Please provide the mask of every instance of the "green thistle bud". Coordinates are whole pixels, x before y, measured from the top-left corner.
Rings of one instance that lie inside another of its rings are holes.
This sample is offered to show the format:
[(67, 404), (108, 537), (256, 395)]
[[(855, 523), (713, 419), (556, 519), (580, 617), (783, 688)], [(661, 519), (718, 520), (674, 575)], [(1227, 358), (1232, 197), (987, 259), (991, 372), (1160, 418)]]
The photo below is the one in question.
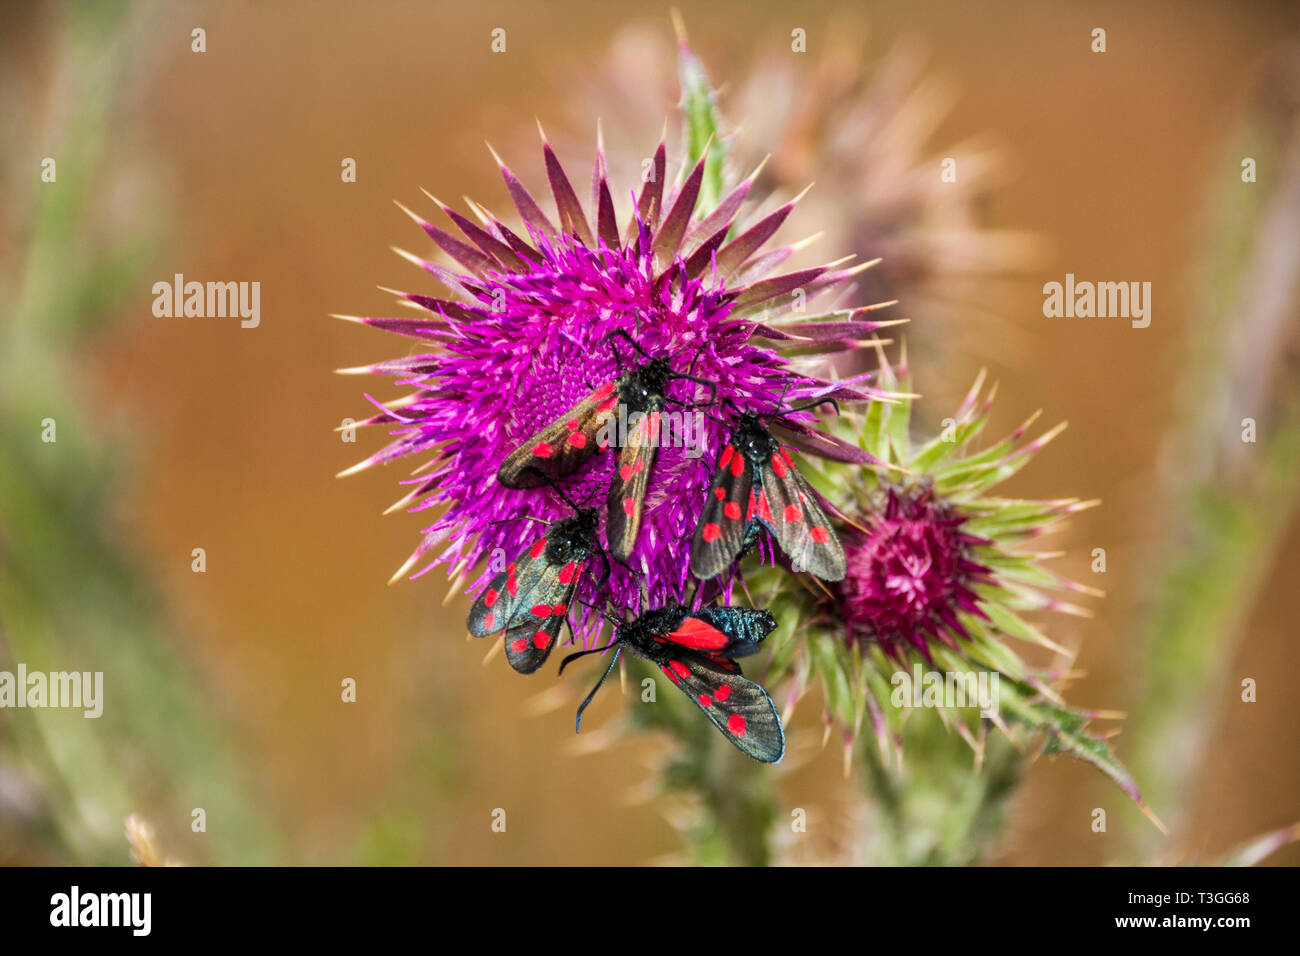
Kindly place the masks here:
[(1098, 503), (1074, 498), (1038, 501), (999, 497), (994, 491), (1064, 429), (1064, 424), (1026, 441), (1037, 414), (988, 448), (976, 449), (976, 439), (987, 424), (995, 388), (985, 394), (983, 373), (936, 437), (916, 445), (911, 436), (912, 385), (904, 356), (896, 369), (882, 355), (879, 386), (898, 392), (895, 402), (873, 402), (865, 412), (837, 415), (830, 431), (885, 463), (876, 468), (805, 459), (804, 473), (842, 513), (848, 572), (843, 582), (821, 585), (769, 568), (748, 580), (757, 605), (771, 608), (782, 625), (770, 640), (776, 647), (767, 683), (789, 678), (787, 716), (810, 689), (819, 687), (825, 700), (827, 731), (836, 723), (844, 732), (846, 765), (860, 731), (869, 726), (883, 754), (901, 753), (902, 723), (913, 706), (934, 707), (945, 725), (982, 754), (987, 733), (993, 728), (1021, 744), (1038, 734), (1047, 753), (1065, 752), (1095, 764), (1141, 805), (1139, 790), (1102, 737), (1086, 730), (1091, 720), (1113, 714), (1067, 708), (1059, 693), (1063, 671), (1030, 667), (1015, 648), (1026, 643), (1066, 655), (1029, 617), (1042, 611), (1087, 615), (1069, 596), (1100, 594), (1046, 568), (1047, 556), (1027, 549), (1024, 544), (1058, 527), (1064, 518)]

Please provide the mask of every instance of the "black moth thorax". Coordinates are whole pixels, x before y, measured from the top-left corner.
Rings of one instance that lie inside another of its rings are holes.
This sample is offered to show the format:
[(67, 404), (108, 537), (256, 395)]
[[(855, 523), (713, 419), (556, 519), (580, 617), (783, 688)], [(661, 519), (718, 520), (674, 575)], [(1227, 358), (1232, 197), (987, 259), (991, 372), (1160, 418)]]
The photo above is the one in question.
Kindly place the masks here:
[(663, 357), (650, 360), (645, 364), (624, 374), (618, 381), (619, 401), (631, 412), (645, 413), (664, 404), (666, 397), (666, 387), (673, 374), (668, 359)]
[(649, 611), (638, 618), (619, 627), (616, 636), (618, 641), (643, 656), (657, 663), (663, 663), (672, 658), (673, 652), (664, 644), (654, 638), (670, 633), (676, 629), (690, 612), (685, 605), (671, 605)]
[(548, 563), (556, 565), (584, 559), (592, 553), (599, 519), (597, 509), (586, 508), (581, 510), (574, 516), (555, 522), (547, 534), (546, 559)]
[[(686, 605), (670, 605), (649, 612), (619, 628), (616, 637), (618, 641), (654, 663), (663, 664), (681, 655), (681, 648), (657, 639), (676, 630), (692, 612)], [(776, 620), (770, 612), (731, 608), (716, 608), (709, 613), (725, 617), (725, 624), (722, 628), (734, 641), (757, 646), (776, 626)]]
[(780, 450), (780, 443), (754, 416), (744, 415), (740, 419), (728, 442), (740, 454), (756, 466), (767, 461)]

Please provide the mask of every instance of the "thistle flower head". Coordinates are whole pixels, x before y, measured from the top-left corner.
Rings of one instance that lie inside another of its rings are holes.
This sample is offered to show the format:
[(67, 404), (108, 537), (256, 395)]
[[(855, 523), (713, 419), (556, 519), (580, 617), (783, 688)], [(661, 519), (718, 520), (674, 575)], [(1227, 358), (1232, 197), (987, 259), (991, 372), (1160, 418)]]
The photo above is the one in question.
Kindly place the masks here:
[(989, 543), (960, 530), (966, 519), (954, 506), (935, 497), (932, 488), (889, 487), (883, 494), (885, 504), (866, 516), (864, 528), (847, 531), (844, 542), (848, 565), (846, 578), (835, 586), (833, 593), (850, 641), (878, 643), (891, 657), (902, 658), (908, 648), (917, 650), (929, 661), (928, 641), (936, 638), (955, 649), (958, 637), (970, 637), (958, 614), (963, 613), (983, 617), (972, 584), (990, 580), (990, 570), (970, 559), (971, 548)]
[[(1003, 499), (991, 494), (995, 486), (1020, 470), (1063, 426), (1056, 427), (1033, 441), (1023, 441), (1037, 414), (991, 447), (975, 452), (971, 446), (988, 421), (994, 394), (983, 395), (983, 374), (938, 436), (917, 447), (910, 436), (910, 379), (905, 356), (894, 369), (882, 355), (881, 385), (901, 389), (897, 402), (873, 404), (864, 414), (847, 414), (833, 424), (837, 434), (857, 440), (865, 453), (886, 464), (874, 469), (821, 466), (821, 479), (831, 486), (849, 527), (844, 536), (849, 569), (844, 580), (812, 597), (816, 621), (835, 632), (838, 643), (868, 655), (877, 650), (895, 661), (905, 661), (913, 651), (931, 665), (936, 645), (969, 655), (981, 648), (999, 648), (998, 661), (1005, 666), (1015, 656), (1004, 649), (1002, 638), (1012, 636), (1053, 649), (1059, 649), (1019, 614), (1030, 609), (1086, 613), (1052, 593), (1090, 590), (1046, 570), (1040, 556), (1020, 550), (1022, 542), (1045, 533), (1062, 518), (1094, 503), (1070, 499), (1037, 502)], [(1016, 678), (1026, 673), (1022, 664), (1014, 665)]]
[(990, 446), (977, 450), (973, 443), (988, 422), (994, 392), (984, 393), (982, 374), (938, 435), (917, 446), (911, 437), (911, 381), (904, 356), (896, 369), (882, 356), (878, 386), (898, 390), (898, 401), (876, 403), (835, 420), (831, 429), (886, 465), (875, 469), (812, 462), (806, 470), (827, 497), (838, 502), (850, 529), (843, 535), (849, 569), (844, 581), (823, 590), (798, 586), (790, 576), (762, 572), (750, 587), (781, 623), (768, 686), (787, 674), (793, 682), (789, 709), (815, 683), (826, 699), (828, 725), (835, 720), (844, 728), (847, 760), (860, 729), (871, 727), (883, 753), (901, 751), (903, 718), (913, 702), (897, 699), (898, 673), (998, 674), (1001, 700), (990, 714), (936, 703), (943, 723), (966, 739), (980, 755), (990, 725), (1014, 737), (1030, 732), (1043, 734), (1048, 752), (1069, 752), (1098, 766), (1140, 803), (1137, 787), (1102, 738), (1086, 732), (1087, 724), (1101, 713), (1069, 709), (1059, 695), (1064, 670), (1030, 666), (1012, 644), (1039, 646), (1064, 657), (1066, 653), (1031, 622), (1029, 614), (1042, 611), (1087, 614), (1064, 595), (1096, 592), (1047, 569), (1046, 558), (1023, 547), (1066, 517), (1096, 503), (1074, 499), (1035, 501), (997, 497), (993, 490), (1029, 462), (1064, 426), (1026, 441), (1036, 415)]
[[(702, 198), (706, 177), (716, 173), (707, 144), (675, 189), (666, 189), (666, 148), (661, 142), (647, 170), (646, 181), (620, 217), (599, 151), (593, 178), (591, 219), (544, 136), (543, 157), (555, 204), (555, 222), (505, 164), (500, 169), (523, 226), (515, 230), (471, 201), (477, 223), (438, 202), (463, 239), (410, 212), (438, 248), (459, 266), (455, 270), (406, 254), (456, 295), (448, 299), (403, 292), (401, 300), (427, 313), (417, 318), (367, 317), (360, 322), (417, 339), (429, 347), (424, 353), (348, 371), (386, 373), (410, 390), (404, 398), (386, 403), (364, 424), (389, 426), (393, 440), (356, 467), (387, 463), (413, 454), (431, 456), (412, 478), (403, 505), (414, 511), (439, 510), (403, 571), (442, 565), (475, 593), (496, 573), (488, 562), (473, 580), (469, 571), (494, 552), (508, 560), (537, 534), (529, 519), (557, 520), (573, 513), (565, 500), (601, 505), (616, 465), (613, 454), (598, 455), (554, 489), (511, 490), (496, 480), (499, 467), (530, 436), (647, 356), (666, 357), (674, 373), (693, 376), (669, 380), (666, 393), (672, 409), (686, 409), (688, 441), (658, 448), (646, 494), (640, 535), (625, 565), (613, 561), (600, 597), (628, 610), (682, 599), (687, 583), (689, 542), (707, 492), (712, 464), (729, 428), (717, 414), (690, 414), (694, 404), (764, 412), (818, 396), (859, 402), (882, 394), (864, 381), (832, 383), (815, 376), (820, 356), (847, 348), (879, 325), (850, 310), (814, 317), (803, 312), (806, 303), (844, 286), (864, 266), (846, 267), (843, 262), (772, 276), (793, 248), (765, 246), (795, 205), (788, 202), (746, 226), (736, 222), (753, 177), (706, 203)], [(579, 603), (596, 603), (594, 574), (579, 592)], [(789, 357), (776, 350), (779, 343), (799, 345), (799, 357)], [(594, 615), (584, 612), (583, 634), (593, 633)]]

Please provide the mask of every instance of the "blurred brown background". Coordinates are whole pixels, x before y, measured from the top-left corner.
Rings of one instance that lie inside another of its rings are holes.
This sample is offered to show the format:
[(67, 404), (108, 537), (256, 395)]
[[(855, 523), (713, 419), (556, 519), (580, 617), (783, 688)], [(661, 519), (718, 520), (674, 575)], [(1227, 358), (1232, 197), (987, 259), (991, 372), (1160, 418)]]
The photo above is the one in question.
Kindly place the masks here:
[[(385, 585), (416, 542), (422, 516), (379, 515), (397, 496), (404, 465), (337, 481), (332, 475), (378, 447), (378, 434), (344, 445), (332, 429), (368, 411), (361, 393), (387, 383), (333, 375), (331, 370), (401, 354), (407, 343), (326, 317), (328, 313), (392, 314), (390, 297), (375, 284), (429, 292), (432, 283), (387, 248), (429, 251), (392, 198), (432, 215), (420, 186), (450, 201), (465, 193), (498, 210), (507, 204), (484, 138), (530, 183), (541, 185), (539, 153), (519, 148), (536, 116), (551, 128), (571, 119), (570, 67), (604, 56), (611, 38), (632, 20), (669, 34), (668, 8), (640, 3), (226, 3), (179, 5), (159, 12), (139, 54), (142, 72), (120, 132), (166, 202), (170, 240), (155, 250), (114, 331), (77, 358), (78, 377), (65, 385), (95, 404), (105, 423), (128, 424), (136, 466), (118, 508), (123, 540), (161, 582), (185, 654), (210, 685), (245, 778), (282, 837), (287, 859), (299, 862), (636, 863), (674, 851), (678, 841), (655, 804), (632, 800), (657, 744), (640, 740), (577, 756), (569, 708), (533, 717), (526, 704), (555, 681), (550, 672), (525, 682), (463, 638), (464, 600), (444, 608), (441, 576)], [(1103, 498), (1049, 545), (1069, 549), (1058, 570), (1107, 590), (1092, 620), (1053, 622), (1056, 639), (1080, 647), (1073, 703), (1137, 712), (1119, 628), (1143, 581), (1138, 560), (1162, 491), (1156, 441), (1169, 423), (1208, 183), (1240, 176), (1236, 161), (1223, 165), (1222, 137), (1263, 53), (1298, 27), (1290, 5), (1214, 3), (923, 3), (865, 8), (823, 3), (681, 3), (694, 45), (722, 89), (798, 26), (808, 30), (810, 60), (835, 16), (868, 24), (868, 51), (880, 55), (900, 36), (924, 42), (932, 70), (960, 93), (933, 146), (985, 133), (1007, 146), (1007, 184), (985, 211), (989, 224), (1039, 232), (1046, 242), (1041, 264), (1018, 285), (1005, 318), (1035, 344), (1026, 356), (973, 355), (919, 371), (918, 388), (942, 374), (949, 394), (985, 364), (1002, 384), (994, 426), (1011, 426), (1036, 407), (1071, 426), (1009, 489), (1028, 496)], [(1193, 853), (1213, 853), (1300, 816), (1295, 577), (1300, 538), (1293, 526), (1239, 652), (1204, 703), (1214, 727), (1197, 787)], [(1138, 812), (1090, 767), (1042, 759), (1031, 768), (996, 861), (1011, 863), (1106, 863), (1117, 847), (1088, 826), (1093, 806), (1121, 816)], [(1145, 331), (1117, 321), (1043, 318), (1041, 284), (1069, 272), (1082, 279), (1151, 281), (1155, 319)], [(180, 271), (187, 279), (261, 281), (261, 328), (243, 331), (236, 320), (153, 318), (151, 285)], [(828, 814), (846, 792), (836, 747), (781, 780), (782, 800)], [(53, 14), (40, 7), (4, 13), (4, 55), (28, 58), (37, 78)], [(185, 821), (154, 820), (177, 858), (203, 856)], [(610, 693), (593, 706), (586, 732), (595, 735), (623, 703)], [(821, 735), (815, 706), (796, 714), (793, 734)], [(1088, 551), (1102, 546), (1110, 557), (1104, 581), (1089, 574)], [(1259, 703), (1236, 702), (1242, 676), (1259, 679)], [(1089, 53), (1089, 30), (1107, 28), (1108, 53)], [(341, 678), (357, 678), (359, 702), (340, 703)], [(508, 53), (490, 53), (489, 31), (507, 28)], [(191, 28), (207, 29), (207, 53), (190, 53)], [(340, 182), (341, 158), (357, 159), (358, 182)], [(190, 572), (192, 548), (207, 549), (208, 573)], [(506, 835), (489, 830), (494, 807), (510, 813)], [(625, 149), (648, 150), (658, 124)], [(41, 153), (5, 160), (36, 169)], [(789, 237), (819, 228), (796, 218)], [(1273, 859), (1300, 862), (1294, 847)]]

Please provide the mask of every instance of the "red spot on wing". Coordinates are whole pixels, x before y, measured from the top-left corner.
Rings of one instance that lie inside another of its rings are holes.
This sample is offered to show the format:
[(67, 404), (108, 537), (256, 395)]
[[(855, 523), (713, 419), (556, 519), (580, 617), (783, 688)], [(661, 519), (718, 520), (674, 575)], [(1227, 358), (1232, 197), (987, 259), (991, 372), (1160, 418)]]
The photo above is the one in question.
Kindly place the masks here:
[(495, 616), (495, 612), (488, 612), (484, 618), (484, 626), (490, 630), (494, 627)]
[(719, 500), (725, 499), (726, 495), (726, 491), (723, 487), (718, 487), (714, 489), (715, 497)]
[(681, 645), (698, 650), (715, 650), (726, 646), (729, 642), (727, 635), (699, 618), (689, 617), (673, 632), (669, 635), (670, 639)]
[(778, 478), (785, 478), (789, 469), (785, 460), (778, 454), (773, 454), (771, 461), (772, 467), (774, 472)]
[(532, 450), (532, 456), (540, 458), (549, 458), (553, 453), (554, 449), (548, 442), (539, 442)]
[(557, 578), (561, 584), (567, 585), (572, 582), (578, 572), (577, 566), (573, 562), (569, 562), (562, 569)]
[(626, 497), (623, 503), (623, 509), (627, 515), (631, 516), (635, 509), (635, 499), (631, 497)]
[(789, 524), (797, 522), (801, 520), (803, 516), (800, 508), (797, 504), (791, 503), (784, 510), (783, 517), (785, 523)]
[(535, 635), (533, 641), (534, 645), (539, 649), (543, 649), (549, 645), (551, 637), (548, 633), (540, 629)]
[(677, 678), (684, 678), (690, 675), (689, 668), (680, 661), (674, 660), (669, 662), (668, 666)]
[(556, 604), (552, 608), (552, 613), (557, 616), (563, 616), (567, 610), (567, 605), (561, 602)]
[(567, 440), (569, 444), (576, 448), (584, 448), (587, 442), (586, 436), (581, 432), (574, 431), (569, 434)]
[(484, 606), (491, 609), (497, 601), (499, 596), (497, 589), (489, 589), (484, 596)]
[(780, 453), (781, 455), (789, 466), (793, 468), (794, 464), (787, 448), (781, 446)]
[(531, 613), (535, 616), (543, 618), (550, 616), (552, 609), (550, 605), (544, 604), (539, 604), (531, 607)]
[(527, 649), (528, 643), (527, 639), (523, 638), (518, 638), (511, 642), (510, 647), (515, 654), (522, 653)]
[(719, 462), (719, 468), (725, 468), (729, 464), (735, 454), (734, 448), (729, 443), (724, 449)]
[(713, 696), (719, 702), (725, 701), (730, 695), (732, 690), (731, 686), (727, 684), (723, 684), (716, 689)]
[(697, 699), (701, 707), (708, 707), (713, 704), (713, 700), (707, 694), (701, 693)]
[(702, 530), (702, 537), (704, 541), (710, 543), (718, 539), (721, 535), (721, 531), (720, 526), (714, 523), (706, 523)]
[(733, 520), (737, 520), (740, 518), (741, 510), (739, 505), (735, 502), (727, 502), (724, 507), (724, 513), (727, 518)]
[(507, 590), (511, 597), (515, 597), (517, 594), (517, 579), (512, 576), (508, 578), (506, 585)]
[(743, 715), (737, 713), (729, 716), (728, 721), (728, 727), (731, 732), (738, 737), (743, 736), (747, 733), (747, 723)]
[(765, 490), (760, 493), (757, 502), (757, 513), (760, 519), (770, 523), (772, 519), (769, 505)]
[(531, 558), (536, 559), (542, 554), (546, 546), (546, 539), (542, 538), (537, 540), (531, 547), (529, 553)]
[(735, 455), (731, 462), (731, 469), (733, 476), (740, 476), (744, 470), (745, 458), (741, 455)]
[(816, 543), (823, 544), (827, 543), (830, 539), (830, 534), (827, 528), (823, 526), (817, 526), (811, 529), (811, 536)]

